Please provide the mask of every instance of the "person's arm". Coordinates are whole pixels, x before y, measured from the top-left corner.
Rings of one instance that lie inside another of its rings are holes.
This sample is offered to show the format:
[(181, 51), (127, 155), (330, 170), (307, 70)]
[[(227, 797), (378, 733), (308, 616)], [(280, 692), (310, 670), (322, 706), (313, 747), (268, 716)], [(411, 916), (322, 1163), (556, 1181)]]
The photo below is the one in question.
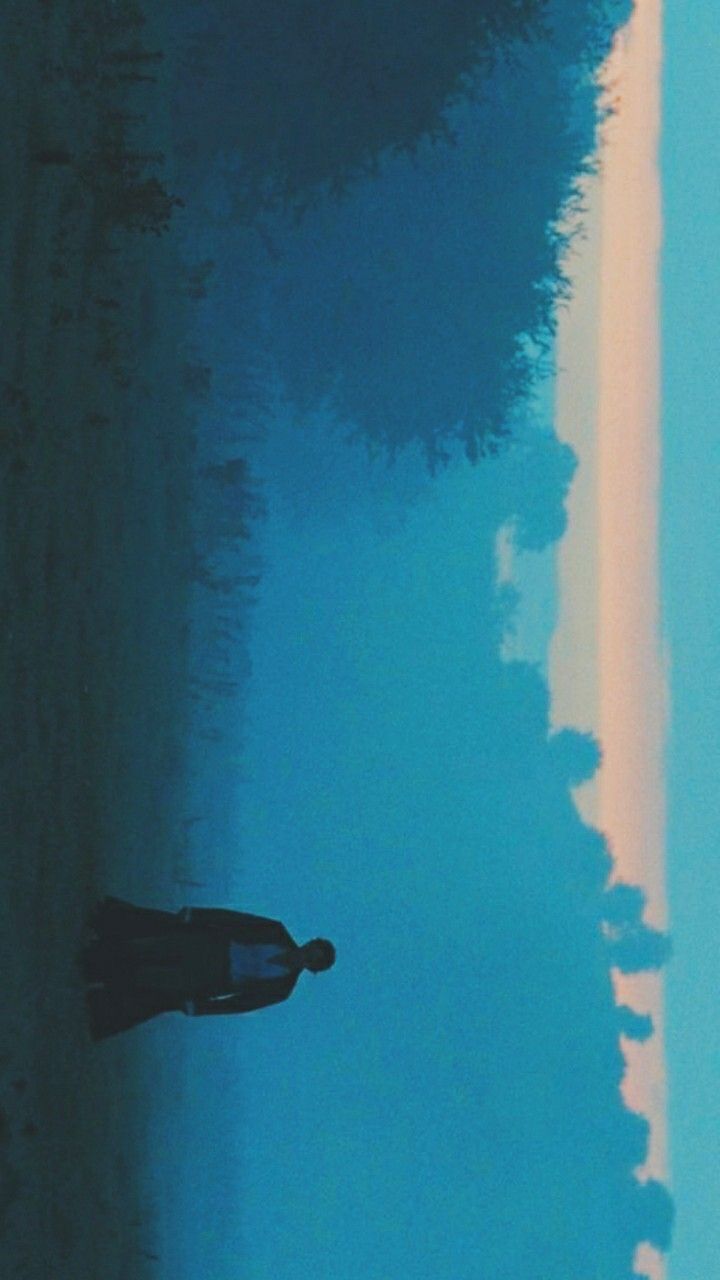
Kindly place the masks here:
[(190, 1000), (185, 1003), (185, 1013), (191, 1016), (204, 1016), (214, 1014), (224, 1014), (250, 1012), (284, 1000), (291, 992), (294, 982), (289, 988), (268, 990), (267, 986), (260, 992), (249, 992), (239, 991), (223, 996)]
[(178, 914), (183, 923), (197, 924), (221, 929), (228, 934), (245, 940), (276, 941), (283, 945), (296, 945), (282, 922), (259, 915), (223, 908), (190, 907), (186, 905)]

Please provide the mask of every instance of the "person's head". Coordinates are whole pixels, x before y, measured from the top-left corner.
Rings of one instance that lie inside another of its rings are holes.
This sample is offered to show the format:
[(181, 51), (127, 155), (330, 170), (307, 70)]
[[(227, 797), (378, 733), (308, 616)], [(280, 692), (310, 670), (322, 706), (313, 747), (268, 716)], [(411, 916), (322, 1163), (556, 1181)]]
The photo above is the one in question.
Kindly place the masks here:
[(304, 944), (302, 950), (304, 967), (315, 973), (328, 969), (335, 963), (336, 951), (332, 942), (322, 938), (315, 938)]

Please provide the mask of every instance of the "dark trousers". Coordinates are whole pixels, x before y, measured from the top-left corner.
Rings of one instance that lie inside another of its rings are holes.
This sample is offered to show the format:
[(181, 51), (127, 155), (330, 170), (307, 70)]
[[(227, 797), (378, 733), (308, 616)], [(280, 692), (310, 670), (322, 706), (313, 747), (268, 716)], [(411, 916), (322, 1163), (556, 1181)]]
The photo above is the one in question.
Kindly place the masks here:
[(90, 980), (105, 982), (108, 987), (118, 990), (174, 993), (180, 1000), (199, 995), (219, 994), (229, 990), (229, 963), (227, 939), (213, 931), (188, 930), (163, 935), (133, 938), (103, 938), (87, 947), (85, 954), (85, 973)]

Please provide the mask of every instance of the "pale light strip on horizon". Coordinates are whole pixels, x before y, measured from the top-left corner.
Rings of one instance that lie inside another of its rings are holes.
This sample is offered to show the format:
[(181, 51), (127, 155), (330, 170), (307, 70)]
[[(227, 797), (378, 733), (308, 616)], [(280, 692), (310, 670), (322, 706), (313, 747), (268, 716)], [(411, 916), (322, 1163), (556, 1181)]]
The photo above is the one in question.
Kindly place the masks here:
[(607, 68), (607, 82), (618, 100), (616, 117), (610, 121), (601, 186), (601, 239), (598, 418), (599, 624), (600, 731), (606, 754), (599, 782), (600, 817), (609, 831), (623, 834), (618, 853), (625, 876), (635, 875), (647, 885), (651, 916), (663, 924), (666, 912), (663, 865), (664, 789), (662, 758), (664, 731), (664, 684), (660, 644), (658, 539), (660, 454), (658, 261), (661, 236), (661, 200), (657, 156), (660, 116), (661, 25), (659, 0), (640, 0), (633, 20)]
[[(665, 798), (664, 769), (665, 692), (659, 622), (659, 478), (660, 472), (658, 263), (661, 239), (661, 195), (657, 156), (660, 124), (661, 12), (659, 0), (639, 0), (633, 20), (607, 68), (607, 84), (619, 100), (608, 130), (607, 160), (601, 181), (601, 224), (598, 433), (599, 659), (599, 727), (604, 756), (598, 787), (599, 822), (610, 838), (620, 877), (641, 883), (648, 894), (648, 917), (660, 926), (666, 923), (664, 856)], [(662, 984), (659, 977), (617, 978), (618, 998), (652, 1009), (657, 1033), (646, 1046), (627, 1045), (626, 1100), (651, 1118), (652, 1134), (648, 1171), (663, 1178), (668, 1175)]]
[[(576, 290), (558, 329), (557, 430), (574, 446), (581, 462), (569, 503), (569, 531), (559, 551), (560, 618), (549, 661), (554, 721), (595, 730), (603, 746), (603, 764), (595, 785), (577, 796), (582, 812), (605, 831), (613, 848), (618, 877), (643, 884), (648, 896), (648, 915), (656, 924), (665, 924), (664, 828), (665, 812), (663, 764), (665, 689), (659, 627), (658, 513), (660, 456), (658, 259), (661, 235), (661, 196), (658, 163), (662, 19), (660, 0), (637, 0), (634, 16), (617, 41), (603, 78), (614, 114), (605, 126), (600, 176), (587, 184), (586, 236), (569, 262)], [(646, 1045), (624, 1044), (628, 1066), (624, 1087), (626, 1102), (651, 1120), (651, 1150), (645, 1173), (668, 1178), (668, 1161), (661, 981), (656, 975), (616, 982), (618, 998), (653, 1013), (657, 1032)], [(638, 1263), (646, 1274), (659, 1278), (665, 1270), (659, 1255), (644, 1249)]]

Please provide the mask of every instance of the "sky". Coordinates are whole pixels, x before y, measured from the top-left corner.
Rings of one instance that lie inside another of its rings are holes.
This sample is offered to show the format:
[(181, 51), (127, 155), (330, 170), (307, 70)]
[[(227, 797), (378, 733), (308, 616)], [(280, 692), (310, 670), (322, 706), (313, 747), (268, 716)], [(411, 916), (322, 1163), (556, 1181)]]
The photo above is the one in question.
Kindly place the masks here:
[[(558, 552), (559, 619), (551, 647), (551, 684), (555, 721), (582, 725), (597, 734), (604, 754), (600, 773), (578, 802), (609, 838), (616, 862), (616, 878), (642, 884), (648, 897), (647, 917), (659, 927), (667, 927), (665, 872), (665, 776), (666, 693), (660, 622), (659, 526), (660, 506), (660, 419), (659, 260), (662, 212), (659, 161), (662, 16), (659, 0), (640, 0), (602, 74), (612, 115), (603, 128), (599, 172), (585, 184), (585, 233), (569, 265), (575, 281), (574, 297), (562, 317), (558, 340), (557, 428), (577, 452), (580, 464), (570, 501), (568, 532)], [(663, 992), (663, 978), (651, 974), (630, 978), (616, 975), (617, 999), (653, 1016), (655, 1035), (644, 1045), (622, 1042), (628, 1067), (623, 1089), (628, 1105), (650, 1118), (652, 1138), (646, 1173), (665, 1179), (669, 1178)], [(660, 1258), (643, 1249), (637, 1265), (655, 1277), (664, 1273)]]
[[(559, 549), (559, 620), (551, 648), (551, 682), (555, 721), (593, 729), (603, 745), (603, 766), (581, 804), (611, 840), (618, 877), (643, 884), (648, 896), (648, 918), (661, 928), (666, 924), (664, 853), (664, 783), (665, 691), (661, 640), (658, 526), (660, 437), (658, 272), (661, 229), (660, 177), (658, 168), (661, 14), (658, 0), (642, 0), (602, 74), (613, 115), (603, 128), (599, 173), (586, 183), (586, 233), (577, 244), (569, 267), (575, 281), (574, 297), (562, 316), (558, 343), (557, 428), (576, 450), (580, 463), (571, 496), (568, 532)], [(667, 1175), (665, 1081), (663, 1056), (661, 984), (655, 979), (618, 979), (619, 998), (652, 1012), (658, 1032), (646, 1046), (624, 1046), (633, 1060), (624, 1089), (630, 1105), (653, 1117), (653, 1145), (648, 1170), (660, 1177)]]
[[(188, 1075), (184, 1107), (208, 1133), (207, 1151), (187, 1156), (187, 1135), (160, 1118), (157, 1171), (186, 1209), (167, 1224), (163, 1255), (180, 1268), (223, 1258), (216, 1280), (315, 1275), (401, 1275), (435, 1280), (472, 1274), (479, 1247), (499, 1275), (515, 1247), (519, 1274), (531, 1274), (522, 1242), (484, 1224), (477, 1200), (504, 1151), (518, 1152), (511, 1172), (520, 1185), (533, 1146), (522, 1147), (522, 1058), (530, 1023), (516, 1025), (498, 996), (491, 1045), (482, 1035), (483, 1010), (492, 1005), (492, 981), (468, 1021), (452, 992), (511, 947), (515, 974), (555, 959), (567, 984), (567, 955), (548, 945), (544, 892), (530, 868), (517, 899), (491, 875), (493, 860), (517, 855), (517, 832), (541, 826), (543, 815), (508, 812), (507, 794), (532, 794), (519, 744), (499, 737), (503, 703), (488, 647), (494, 642), (488, 546), (496, 528), (494, 499), (508, 479), (501, 460), (490, 469), (451, 466), (428, 485), (415, 459), (395, 481), (329, 434), (315, 447), (286, 410), (272, 429), (280, 443), (254, 459), (265, 484), (269, 513), (258, 536), (265, 567), (251, 630), (252, 679), (237, 795), (241, 848), (223, 883), (224, 900), (283, 917), (299, 937), (321, 932), (339, 944), (336, 971), (303, 981), (287, 1008), (247, 1019), (239, 1038), (222, 1025), (150, 1028), (159, 1050), (179, 1034)], [(525, 639), (551, 680), (554, 723), (597, 729), (606, 755), (599, 783), (581, 802), (611, 837), (620, 874), (647, 885), (652, 919), (666, 921), (665, 844), (676, 955), (668, 981), (667, 1110), (661, 990), (634, 991), (639, 1008), (652, 1007), (661, 1032), (630, 1067), (625, 1097), (652, 1118), (651, 1172), (671, 1175), (679, 1206), (676, 1274), (712, 1274), (683, 1206), (715, 1177), (701, 1141), (712, 1086), (700, 1041), (710, 1022), (688, 1017), (693, 947), (709, 953), (711, 936), (694, 899), (697, 868), (711, 868), (711, 799), (704, 802), (705, 827), (695, 826), (702, 858), (690, 872), (678, 853), (690, 828), (684, 790), (690, 764), (696, 794), (713, 797), (708, 768), (691, 735), (695, 672), (710, 671), (702, 590), (692, 596), (706, 646), (700, 657), (685, 619), (687, 564), (703, 584), (711, 563), (684, 536), (694, 452), (683, 445), (681, 399), (667, 388), (687, 357), (676, 316), (695, 314), (672, 233), (687, 217), (682, 149), (661, 139), (667, 198), (662, 276), (663, 398), (659, 401), (657, 98), (659, 9), (653, 0), (640, 0), (640, 31), (623, 47), (610, 90), (616, 105), (599, 182), (588, 191), (587, 235), (575, 251), (575, 298), (560, 324), (557, 424), (581, 457), (556, 567), (551, 553), (525, 554), (517, 564)], [(468, 1145), (465, 1127), (488, 1120), (473, 1084), (501, 1079), (504, 1034), (516, 1048), (508, 1081), (520, 1096), (504, 1140)], [(690, 60), (670, 60), (666, 47), (663, 75), (680, 102)], [(529, 677), (521, 701), (542, 709), (541, 686)], [(683, 1101), (698, 1083), (705, 1111)], [(672, 690), (670, 730), (666, 723), (668, 652)], [(563, 1030), (562, 1054), (584, 1038)], [(482, 783), (498, 771), (496, 795)], [(557, 622), (550, 659), (542, 650)], [(478, 915), (494, 936), (478, 937)], [(439, 963), (453, 984), (435, 982)], [(225, 1087), (207, 1091), (208, 1076)]]
[[(579, 1209), (569, 1168), (579, 1158), (605, 1221), (612, 1194), (602, 1166), (620, 1108), (594, 1075), (609, 1055), (612, 1091), (615, 1047), (610, 991), (583, 976), (593, 925), (585, 925), (567, 878), (583, 880), (585, 860), (564, 785), (557, 789), (545, 741), (546, 690), (530, 668), (497, 662), (492, 617), (494, 497), (502, 469), (453, 466), (433, 480), (392, 528), (365, 494), (373, 473), (362, 450), (326, 444), (337, 482), (313, 494), (314, 468), (306, 470), (306, 500), (296, 492), (297, 461), (268, 483), (272, 502), (261, 536), (267, 568), (252, 630), (253, 681), (248, 700), (242, 775), (237, 793), (241, 824), (238, 855), (231, 866), (226, 901), (281, 915), (299, 940), (317, 933), (333, 938), (339, 958), (330, 974), (304, 977), (289, 1003), (227, 1027), (221, 1019), (149, 1028), (160, 1050), (178, 1036), (187, 1071), (187, 1094), (154, 1145), (166, 1161), (176, 1211), (157, 1252), (182, 1275), (211, 1258), (217, 1280), (287, 1280), (301, 1270), (323, 1279), (407, 1275), (419, 1280), (472, 1278), (482, 1257), (487, 1275), (534, 1275), (533, 1239), (555, 1241), (560, 1255)], [(582, 1209), (593, 1218), (592, 1190)]]
[(717, 1274), (720, 1246), (718, 1149), (720, 1038), (717, 992), (720, 987), (720, 954), (717, 944), (717, 908), (720, 901), (720, 866), (717, 843), (720, 797), (717, 768), (720, 745), (720, 674), (716, 599), (720, 541), (720, 519), (715, 495), (720, 491), (720, 453), (718, 446), (720, 399), (716, 369), (720, 303), (719, 228), (720, 95), (717, 74), (720, 46), (716, 7), (706, 0), (693, 6), (692, 16), (676, 1), (666, 3), (664, 25), (663, 131), (661, 151), (664, 213), (664, 241), (661, 272), (662, 320), (662, 434), (663, 442), (661, 543), (663, 628), (670, 655), (671, 714), (667, 757), (668, 799), (667, 854), (669, 899), (675, 954), (667, 973), (667, 1043), (672, 1181), (679, 1210), (669, 1273), (676, 1278)]
[[(653, 1117), (655, 1167), (667, 1168), (677, 1208), (674, 1242), (666, 1267), (671, 1276), (714, 1275), (718, 1251), (717, 1093), (718, 1047), (716, 913), (719, 884), (716, 853), (718, 701), (717, 632), (712, 607), (719, 529), (716, 511), (718, 393), (714, 357), (719, 315), (717, 149), (720, 100), (716, 85), (720, 38), (714, 6), (699, 5), (689, 23), (687, 10), (670, 0), (662, 14), (662, 128), (655, 139), (656, 86), (638, 75), (638, 95), (630, 97), (619, 66), (611, 88), (617, 111), (601, 182), (589, 185), (584, 241), (577, 251), (575, 299), (561, 321), (557, 424), (582, 457), (569, 502), (569, 534), (559, 548), (560, 622), (553, 644), (554, 708), (558, 719), (593, 726), (602, 738), (607, 764), (607, 786), (588, 790), (581, 801), (610, 833), (623, 874), (639, 878), (648, 888), (650, 912), (659, 923), (668, 918), (675, 952), (662, 986), (635, 993), (659, 1017), (661, 999), (666, 1007), (653, 1048), (636, 1047), (628, 1082), (629, 1095)], [(659, 175), (647, 169), (658, 143)], [(650, 17), (656, 5), (644, 3), (636, 15)]]

